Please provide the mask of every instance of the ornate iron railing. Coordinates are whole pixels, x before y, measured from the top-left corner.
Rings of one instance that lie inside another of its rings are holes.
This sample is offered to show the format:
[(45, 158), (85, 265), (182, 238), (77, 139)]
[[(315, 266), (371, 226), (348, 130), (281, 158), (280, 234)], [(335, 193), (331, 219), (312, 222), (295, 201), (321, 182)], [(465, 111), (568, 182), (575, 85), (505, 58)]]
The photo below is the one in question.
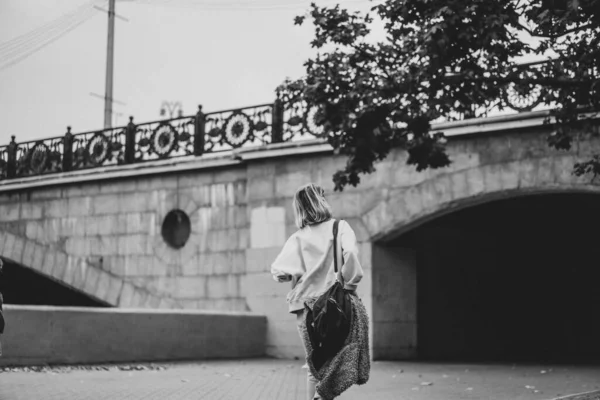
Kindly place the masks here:
[[(14, 135), (8, 145), (0, 146), (0, 180), (117, 165), (188, 156), (199, 156), (205, 153), (229, 150), (246, 146), (253, 146), (295, 140), (299, 137), (323, 137), (324, 131), (316, 122), (318, 113), (317, 107), (309, 107), (302, 101), (285, 105), (278, 97), (274, 103), (203, 114), (201, 105), (195, 115), (135, 124), (132, 117), (126, 126), (74, 134), (69, 126), (64, 136), (34, 141), (17, 143)], [(490, 116), (498, 114), (501, 109), (508, 108), (518, 112), (529, 111), (543, 107), (543, 90), (535, 85), (526, 91), (508, 84), (503, 90), (503, 96), (483, 108), (475, 109), (469, 114), (449, 116), (449, 120)]]

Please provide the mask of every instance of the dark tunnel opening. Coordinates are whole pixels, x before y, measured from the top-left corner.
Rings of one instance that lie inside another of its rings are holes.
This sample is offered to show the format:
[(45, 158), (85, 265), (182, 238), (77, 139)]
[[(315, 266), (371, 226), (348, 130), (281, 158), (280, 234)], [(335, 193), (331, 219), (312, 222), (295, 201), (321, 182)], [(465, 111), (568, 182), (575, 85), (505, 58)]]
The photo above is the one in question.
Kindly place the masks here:
[(3, 259), (4, 266), (0, 275), (0, 291), (3, 296), (5, 304), (24, 305), (74, 306), (87, 307), (110, 307), (110, 305), (94, 298), (85, 293), (65, 285), (32, 269), (13, 263), (7, 260)]
[(387, 246), (412, 249), (415, 255), (416, 281), (416, 354), (419, 359), (439, 360), (600, 363), (600, 245), (597, 233), (600, 220), (600, 196), (588, 194), (554, 194), (550, 195), (535, 195), (492, 202), (460, 210), (428, 222), (390, 242)]

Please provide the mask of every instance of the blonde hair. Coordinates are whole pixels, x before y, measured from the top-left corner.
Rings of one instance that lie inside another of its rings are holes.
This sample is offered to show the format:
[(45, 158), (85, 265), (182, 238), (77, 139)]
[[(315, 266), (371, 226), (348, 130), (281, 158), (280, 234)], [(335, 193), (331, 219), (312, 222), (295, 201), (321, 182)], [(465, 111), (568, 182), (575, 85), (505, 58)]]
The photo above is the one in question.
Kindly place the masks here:
[(293, 203), (295, 212), (295, 221), (296, 225), (299, 229), (325, 221), (332, 217), (330, 205), (329, 205), (324, 196), (324, 192), (323, 188), (313, 183), (310, 183), (299, 188), (294, 195)]

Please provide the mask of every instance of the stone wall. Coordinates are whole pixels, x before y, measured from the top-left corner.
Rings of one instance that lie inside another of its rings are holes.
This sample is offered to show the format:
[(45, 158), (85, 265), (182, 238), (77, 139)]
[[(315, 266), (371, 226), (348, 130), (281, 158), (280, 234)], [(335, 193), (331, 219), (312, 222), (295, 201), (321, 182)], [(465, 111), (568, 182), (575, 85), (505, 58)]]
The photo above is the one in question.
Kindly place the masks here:
[(0, 365), (24, 365), (92, 363), (192, 360), (260, 357), (265, 355), (265, 343), (266, 317), (254, 314), (246, 313), (194, 311), (190, 310), (176, 312), (155, 310), (131, 309), (114, 309), (7, 305), (5, 311), (7, 324), (5, 333), (2, 337), (3, 353), (0, 359)]
[[(3, 256), (35, 269), (110, 303), (122, 307), (182, 308), (244, 311), (248, 309), (242, 290), (242, 277), (246, 269), (246, 251), (249, 239), (249, 222), (247, 209), (245, 168), (207, 173), (133, 178), (120, 181), (90, 182), (78, 185), (37, 189), (33, 191), (0, 195), (0, 230), (5, 242)], [(161, 228), (165, 215), (172, 209), (184, 210), (191, 219), (191, 236), (183, 249), (173, 249), (162, 239)]]

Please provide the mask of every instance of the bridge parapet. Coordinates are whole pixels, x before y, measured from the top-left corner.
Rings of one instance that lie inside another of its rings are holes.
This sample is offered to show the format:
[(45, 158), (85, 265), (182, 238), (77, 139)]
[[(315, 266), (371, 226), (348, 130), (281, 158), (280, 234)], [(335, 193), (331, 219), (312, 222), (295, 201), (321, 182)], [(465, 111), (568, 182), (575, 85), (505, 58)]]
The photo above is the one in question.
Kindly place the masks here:
[[(128, 125), (73, 134), (69, 126), (65, 135), (18, 143), (14, 135), (8, 145), (0, 146), (0, 180), (138, 163), (177, 158), (200, 156), (206, 153), (214, 153), (246, 147), (252, 147), (306, 139), (324, 138), (324, 130), (319, 124), (318, 107), (310, 107), (304, 101), (278, 97), (274, 102), (248, 107), (205, 113), (199, 105), (197, 114), (136, 124), (131, 116)], [(548, 107), (542, 101), (544, 94), (541, 87), (533, 87), (526, 91), (507, 84), (498, 98), (483, 107), (473, 108), (469, 113), (449, 116), (445, 120), (434, 121), (434, 128), (448, 122), (487, 118), (508, 113), (538, 111)]]

